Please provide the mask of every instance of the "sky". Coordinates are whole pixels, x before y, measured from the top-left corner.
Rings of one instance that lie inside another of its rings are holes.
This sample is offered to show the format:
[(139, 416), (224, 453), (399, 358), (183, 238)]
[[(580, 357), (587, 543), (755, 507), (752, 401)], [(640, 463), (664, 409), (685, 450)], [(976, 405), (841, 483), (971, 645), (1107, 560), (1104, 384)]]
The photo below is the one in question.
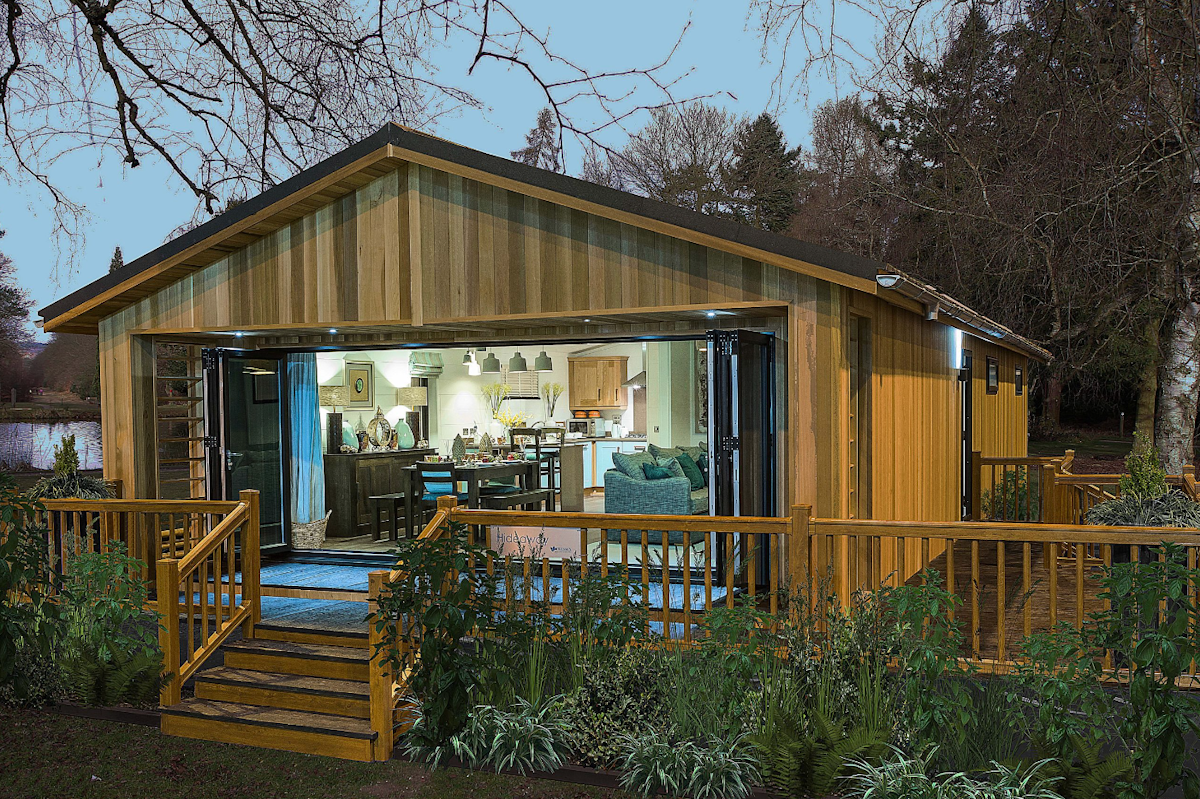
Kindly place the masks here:
[[(666, 56), (686, 26), (686, 34), (667, 67), (668, 74), (686, 76), (672, 89), (677, 97), (703, 96), (735, 113), (753, 116), (765, 110), (775, 112), (790, 143), (808, 144), (811, 111), (823, 101), (854, 91), (845, 76), (812, 71), (807, 82), (778, 104), (771, 94), (779, 64), (763, 61), (761, 36), (744, 3), (719, 0), (616, 0), (600, 3), (516, 0), (518, 13), (549, 28), (552, 49), (595, 71), (652, 65)], [(51, 175), (73, 199), (85, 205), (89, 214), (81, 236), (72, 240), (77, 252), (72, 260), (52, 247), (54, 224), (47, 196), (30, 187), (0, 186), (0, 230), (6, 230), (0, 249), (15, 261), (19, 283), (31, 293), (35, 311), (106, 273), (114, 247), (121, 246), (126, 263), (162, 244), (170, 232), (192, 218), (197, 200), (161, 164), (149, 158), (132, 170), (108, 153), (103, 161), (96, 152), (80, 151), (60, 161)], [(538, 87), (524, 74), (487, 61), (466, 76), (474, 45), (465, 41), (438, 52), (434, 60), (443, 78), (474, 94), (486, 107), (482, 112), (466, 111), (442, 120), (430, 132), (464, 145), (505, 157), (519, 147), (545, 101)], [(855, 47), (870, 48), (874, 35), (873, 26), (839, 19), (839, 30), (855, 38)], [(619, 147), (624, 137), (616, 130), (604, 137), (607, 145)], [(578, 171), (578, 151), (568, 151), (568, 172)], [(647, 94), (638, 103), (660, 103), (661, 97)]]

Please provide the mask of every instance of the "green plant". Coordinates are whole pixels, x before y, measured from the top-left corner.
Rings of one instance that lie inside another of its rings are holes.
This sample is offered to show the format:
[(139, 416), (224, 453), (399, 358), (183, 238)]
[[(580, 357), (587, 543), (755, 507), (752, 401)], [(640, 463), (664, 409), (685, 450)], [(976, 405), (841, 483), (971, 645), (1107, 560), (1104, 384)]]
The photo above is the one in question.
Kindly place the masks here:
[(1187, 568), (1184, 548), (1165, 542), (1148, 563), (1114, 564), (1104, 576), (1101, 598), (1109, 603), (1110, 610), (1093, 618), (1096, 651), (1110, 650), (1129, 663), (1129, 681), (1123, 688), (1124, 708), (1119, 717), (1118, 730), (1128, 748), (1133, 765), (1131, 776), (1118, 782), (1121, 799), (1145, 799), (1159, 796), (1178, 784), (1189, 799), (1200, 796), (1200, 778), (1187, 764), (1187, 738), (1200, 732), (1200, 700), (1179, 688), (1176, 681), (1200, 655), (1200, 644), (1193, 633), (1200, 618), (1196, 594), (1191, 587), (1200, 584), (1200, 570)]
[(108, 486), (103, 479), (79, 473), (79, 460), (73, 435), (63, 436), (60, 444), (55, 446), (54, 452), (55, 456), (52, 476), (39, 479), (30, 491), (30, 497), (37, 499), (71, 498), (98, 499), (110, 498), (112, 494)]
[(974, 723), (974, 706), (963, 679), (973, 673), (973, 667), (960, 663), (959, 654), (963, 647), (963, 636), (958, 616), (952, 612), (961, 602), (960, 598), (944, 589), (940, 572), (928, 569), (921, 573), (919, 584), (889, 588), (883, 594), (888, 616), (899, 636), (898, 657), (909, 730), (919, 752), (950, 736), (957, 745), (964, 740), (967, 728)]
[(647, 608), (641, 604), (629, 601), (628, 571), (622, 566), (610, 567), (607, 575), (602, 575), (594, 565), (590, 568), (567, 561), (563, 566), (564, 579), (570, 583), (569, 595), (558, 620), (558, 639), (565, 642), (569, 670), (567, 688), (571, 691), (580, 687), (590, 666), (618, 651), (647, 638)]
[(857, 761), (852, 763), (848, 780), (849, 796), (873, 799), (1062, 799), (1053, 788), (1055, 779), (1044, 771), (1044, 764), (1037, 764), (1025, 770), (1014, 769), (993, 763), (990, 771), (978, 778), (972, 778), (962, 772), (946, 773), (931, 778), (929, 761), (919, 757), (909, 758), (897, 751), (895, 757), (882, 762)]
[(59, 607), (50, 600), (48, 554), (45, 544), (45, 529), (35, 524), (36, 515), (41, 509), (40, 504), (21, 495), (7, 474), (0, 473), (0, 685), (17, 703), (29, 699), (33, 686), (28, 671), (18, 667), (23, 656), (27, 661), (50, 659), (62, 629)]
[(470, 768), (491, 767), (497, 771), (514, 770), (523, 775), (532, 772), (552, 772), (561, 767), (566, 746), (563, 725), (553, 717), (557, 711), (552, 700), (539, 707), (519, 699), (514, 709), (506, 711), (487, 705), (478, 705), (471, 711), (464, 726), (443, 744), (425, 746), (420, 743), (429, 736), (410, 736), (407, 752), (435, 768), (451, 753)]
[(1125, 460), (1127, 473), (1121, 477), (1119, 484), (1121, 496), (1142, 500), (1152, 499), (1168, 494), (1170, 490), (1159, 452), (1151, 440), (1145, 433), (1137, 432), (1132, 450)]
[(807, 795), (823, 796), (833, 791), (845, 778), (850, 762), (854, 760), (873, 760), (882, 757), (887, 747), (888, 731), (859, 725), (849, 729), (843, 724), (830, 720), (819, 711), (811, 710), (803, 714), (793, 709), (780, 709), (763, 729), (747, 738), (756, 750), (766, 785), (792, 796)]
[(1116, 795), (1118, 784), (1130, 780), (1133, 770), (1133, 762), (1127, 752), (1119, 751), (1102, 754), (1102, 743), (1076, 735), (1069, 735), (1066, 742), (1068, 754), (1047, 760), (1044, 772), (1046, 776), (1055, 780), (1056, 791), (1068, 799), (1110, 799)]
[(981, 494), (980, 501), (983, 518), (1010, 521), (1040, 521), (1040, 491), (1037, 485), (1030, 485), (1028, 468), (1005, 469), (1000, 476), (999, 484)]
[(1152, 497), (1144, 497), (1129, 493), (1096, 505), (1087, 512), (1087, 523), (1095, 525), (1153, 527), (1200, 527), (1200, 504), (1178, 491), (1171, 491)]
[(0, 682), (0, 704), (16, 707), (41, 707), (52, 703), (64, 695), (64, 687), (59, 667), (52, 655), (40, 652), (26, 644), (18, 644), (14, 666), (14, 671), (22, 676), (23, 684), (23, 694), (18, 697), (14, 681)]
[(626, 737), (626, 749), (621, 762), (621, 785), (627, 791), (640, 797), (651, 797), (661, 792), (671, 796), (687, 796), (693, 799), (742, 799), (749, 795), (758, 777), (757, 765), (739, 738), (732, 741), (710, 740), (703, 746), (690, 741), (674, 742), (661, 732), (651, 731), (643, 735)]
[(158, 640), (159, 616), (145, 610), (148, 597), (146, 584), (141, 578), (141, 562), (126, 555), (123, 543), (113, 542), (111, 551), (79, 554), (71, 560), (62, 587), (62, 610), (65, 632), (60, 662), (67, 690), (86, 704), (112, 705), (124, 702), (150, 703), (155, 701), (162, 684), (162, 658)]
[(662, 657), (655, 651), (635, 647), (616, 651), (608, 657), (593, 663), (585, 673), (584, 680), (577, 690), (563, 698), (561, 705), (564, 723), (568, 726), (574, 757), (582, 765), (604, 768), (611, 767), (622, 753), (622, 737), (632, 730), (656, 731), (666, 734), (669, 721), (667, 700), (669, 688), (667, 682), (668, 673)]
[(444, 539), (402, 541), (395, 568), (403, 577), (387, 585), (378, 602), (379, 653), (388, 666), (409, 675), (407, 685), (420, 706), (420, 722), (408, 733), (416, 746), (430, 748), (445, 744), (466, 725), (471, 708), (480, 702), (483, 674), (488, 674), (493, 694), (511, 696), (515, 693), (512, 664), (506, 657), (512, 651), (500, 645), (495, 627), (506, 616), (496, 577), (473, 567), (486, 561), (487, 549), (469, 541), (465, 525), (455, 524)]

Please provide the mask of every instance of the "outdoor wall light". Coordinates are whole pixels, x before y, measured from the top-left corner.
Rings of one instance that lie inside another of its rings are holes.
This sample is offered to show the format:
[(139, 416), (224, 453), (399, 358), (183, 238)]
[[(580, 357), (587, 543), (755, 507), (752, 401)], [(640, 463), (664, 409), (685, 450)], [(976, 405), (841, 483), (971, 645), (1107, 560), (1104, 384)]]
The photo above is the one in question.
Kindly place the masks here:
[(526, 360), (518, 350), (510, 360), (509, 365), (509, 373), (523, 373), (529, 371)]
[(501, 365), (499, 360), (495, 353), (489, 352), (481, 365), (481, 373), (498, 374), (501, 370)]
[(551, 357), (547, 354), (545, 350), (542, 350), (540, 354), (535, 360), (533, 372), (549, 372), (553, 371), (553, 366)]
[(881, 274), (876, 276), (876, 281), (879, 286), (883, 288), (890, 289), (894, 287), (902, 280), (902, 276), (897, 274)]

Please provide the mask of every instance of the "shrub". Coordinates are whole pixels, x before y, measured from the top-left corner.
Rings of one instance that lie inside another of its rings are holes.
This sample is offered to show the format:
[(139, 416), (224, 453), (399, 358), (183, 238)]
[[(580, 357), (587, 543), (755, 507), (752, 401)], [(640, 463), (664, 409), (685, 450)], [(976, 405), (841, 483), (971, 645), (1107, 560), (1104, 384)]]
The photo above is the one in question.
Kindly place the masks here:
[(407, 751), (412, 756), (426, 762), (435, 768), (451, 753), (471, 768), (490, 767), (498, 771), (509, 769), (524, 775), (530, 772), (553, 772), (562, 766), (567, 745), (563, 724), (555, 718), (557, 711), (552, 700), (538, 707), (519, 699), (513, 710), (506, 711), (487, 705), (476, 706), (469, 715), (466, 724), (444, 744), (426, 748), (419, 743), (429, 736), (413, 736)]
[(16, 687), (12, 681), (0, 684), (0, 704), (16, 707), (40, 707), (54, 703), (64, 692), (60, 671), (52, 656), (38, 651), (32, 647), (23, 644), (17, 646), (14, 668), (22, 677), (25, 686), (21, 696), (17, 695)]
[(73, 435), (63, 437), (60, 444), (55, 446), (54, 452), (55, 456), (53, 475), (38, 480), (30, 491), (30, 496), (35, 499), (80, 498), (85, 499), (104, 499), (112, 496), (108, 486), (101, 478), (80, 474), (78, 456)]
[(62, 591), (65, 632), (61, 662), (65, 682), (74, 696), (87, 704), (115, 705), (122, 702), (149, 703), (154, 702), (162, 683), (162, 658), (158, 640), (158, 616), (145, 610), (148, 594), (146, 584), (141, 578), (141, 561), (126, 556), (124, 544), (115, 542), (109, 552), (79, 554), (70, 561), (70, 570), (65, 577)]
[(993, 488), (983, 492), (980, 498), (982, 516), (986, 519), (1010, 521), (1040, 521), (1040, 491), (1037, 485), (1031, 486), (1029, 468), (1015, 470), (1005, 469), (998, 484)]
[(638, 648), (628, 648), (614, 653), (609, 657), (594, 664), (587, 672), (579, 689), (562, 700), (562, 712), (576, 760), (582, 765), (605, 768), (613, 766), (623, 752), (622, 738), (632, 730), (654, 731), (666, 734), (668, 730), (666, 667), (661, 657), (656, 652)]
[(930, 778), (928, 762), (919, 758), (908, 759), (897, 751), (897, 756), (885, 762), (877, 764), (861, 761), (852, 764), (848, 785), (850, 789), (849, 796), (876, 799), (1062, 799), (1053, 788), (1054, 780), (1042, 772), (1042, 764), (1037, 764), (1026, 770), (1013, 769), (994, 763), (990, 771), (976, 780), (962, 773), (947, 773)]
[(1177, 490), (1152, 497), (1142, 497), (1134, 494), (1124, 495), (1098, 504), (1088, 511), (1087, 522), (1094, 525), (1154, 527), (1200, 527), (1200, 504)]
[(37, 693), (31, 673), (19, 667), (25, 663), (50, 659), (62, 630), (60, 609), (48, 597), (48, 554), (45, 544), (45, 529), (34, 524), (35, 515), (40, 509), (39, 504), (22, 496), (8, 475), (0, 473), (0, 604), (0, 687), (15, 702), (25, 702)]
[(1119, 484), (1121, 496), (1144, 500), (1149, 500), (1165, 495), (1171, 490), (1167, 482), (1165, 470), (1162, 465), (1160, 453), (1147, 435), (1139, 432), (1135, 434), (1134, 446), (1125, 460), (1127, 473), (1121, 477)]
[(742, 799), (749, 795), (758, 777), (757, 765), (740, 739), (728, 742), (712, 739), (702, 746), (689, 741), (675, 742), (660, 732), (651, 731), (643, 735), (626, 738), (626, 749), (621, 761), (621, 786), (632, 794), (648, 798), (661, 792), (671, 796), (688, 796), (694, 799)]
[(806, 713), (784, 708), (759, 732), (749, 737), (762, 768), (763, 778), (768, 786), (789, 796), (813, 795), (822, 796), (833, 792), (844, 779), (851, 761), (878, 759), (886, 751), (888, 734), (886, 730), (859, 725), (849, 728), (844, 724), (829, 719), (819, 711), (811, 710)]

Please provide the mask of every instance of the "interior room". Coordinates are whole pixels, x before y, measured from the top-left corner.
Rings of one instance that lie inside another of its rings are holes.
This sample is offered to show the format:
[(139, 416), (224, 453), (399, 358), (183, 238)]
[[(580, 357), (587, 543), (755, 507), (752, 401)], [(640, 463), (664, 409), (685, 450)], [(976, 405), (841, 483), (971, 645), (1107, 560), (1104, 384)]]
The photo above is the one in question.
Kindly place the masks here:
[[(489, 508), (622, 513), (707, 514), (707, 348), (704, 339), (658, 340), (436, 348), (322, 351), (315, 353), (316, 398), (317, 415), (291, 407), (288, 416), (319, 427), (321, 464), (292, 470), (293, 494), (307, 490), (313, 500), (299, 508), (293, 500), (292, 548), (371, 552), (392, 549), (396, 539), (415, 534), (432, 513), (434, 493), (456, 493), (463, 504)], [(318, 471), (324, 487), (297, 486)], [(321, 541), (308, 534), (313, 526), (323, 526)]]

